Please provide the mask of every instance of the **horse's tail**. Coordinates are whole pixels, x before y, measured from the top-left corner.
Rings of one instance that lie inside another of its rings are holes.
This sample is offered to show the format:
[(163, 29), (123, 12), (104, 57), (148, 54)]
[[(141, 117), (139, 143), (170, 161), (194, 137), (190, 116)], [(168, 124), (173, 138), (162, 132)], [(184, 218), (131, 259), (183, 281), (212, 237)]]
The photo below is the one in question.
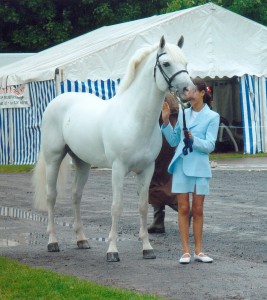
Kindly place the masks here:
[[(33, 171), (32, 182), (34, 192), (33, 195), (33, 200), (34, 208), (41, 211), (47, 211), (48, 207), (47, 205), (46, 184), (46, 167), (44, 157), (42, 151), (39, 152), (38, 160), (35, 167)], [(66, 155), (61, 164), (57, 180), (57, 192), (59, 197), (63, 195), (63, 192), (67, 182), (67, 175), (68, 165), (70, 160), (68, 155)]]

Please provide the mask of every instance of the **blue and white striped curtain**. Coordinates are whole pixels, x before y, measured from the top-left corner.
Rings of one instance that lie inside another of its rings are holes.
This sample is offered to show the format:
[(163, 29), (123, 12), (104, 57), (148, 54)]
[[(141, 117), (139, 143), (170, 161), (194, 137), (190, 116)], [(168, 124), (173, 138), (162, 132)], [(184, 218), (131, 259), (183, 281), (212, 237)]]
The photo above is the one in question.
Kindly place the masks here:
[[(37, 156), (39, 151), (41, 139), (41, 124), (43, 112), (49, 103), (56, 95), (55, 80), (49, 80), (51, 81), (37, 82), (33, 82), (29, 83), (29, 90), (31, 103), (31, 107), (27, 108), (18, 108), (0, 109), (0, 164), (34, 164), (37, 160)], [(69, 92), (85, 92), (92, 93), (104, 100), (108, 100), (115, 96), (120, 81), (119, 79), (114, 81), (110, 80), (104, 81), (100, 80), (96, 81), (87, 80), (86, 82), (78, 81), (65, 81), (60, 83), (60, 93)]]
[(267, 152), (267, 78), (260, 78), (255, 76), (245, 75), (239, 78), (241, 109), (243, 126), (244, 148), (244, 154), (254, 154), (260, 152)]
[(68, 80), (61, 82), (60, 87), (60, 91), (61, 93), (68, 92), (85, 92), (89, 93), (94, 94), (104, 100), (106, 100), (110, 99), (115, 96), (118, 86), (120, 82), (120, 79), (115, 80), (111, 80), (109, 79), (106, 81), (100, 80), (94, 81), (90, 80), (84, 81), (72, 81)]
[(55, 96), (55, 84), (54, 80), (49, 80), (51, 81), (29, 83), (29, 92), (31, 103), (31, 107), (25, 108), (14, 108), (0, 109), (0, 164), (32, 164), (36, 162), (38, 152), (40, 144), (40, 128), (42, 115), (47, 105)]

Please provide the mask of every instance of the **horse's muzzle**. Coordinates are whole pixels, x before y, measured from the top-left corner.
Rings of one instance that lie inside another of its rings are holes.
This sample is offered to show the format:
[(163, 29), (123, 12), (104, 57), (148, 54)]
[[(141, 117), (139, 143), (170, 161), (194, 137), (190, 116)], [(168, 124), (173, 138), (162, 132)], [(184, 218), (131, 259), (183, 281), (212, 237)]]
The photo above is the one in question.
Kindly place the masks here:
[(187, 102), (191, 100), (193, 98), (195, 91), (195, 87), (185, 87), (183, 90), (183, 94), (181, 96), (183, 102)]

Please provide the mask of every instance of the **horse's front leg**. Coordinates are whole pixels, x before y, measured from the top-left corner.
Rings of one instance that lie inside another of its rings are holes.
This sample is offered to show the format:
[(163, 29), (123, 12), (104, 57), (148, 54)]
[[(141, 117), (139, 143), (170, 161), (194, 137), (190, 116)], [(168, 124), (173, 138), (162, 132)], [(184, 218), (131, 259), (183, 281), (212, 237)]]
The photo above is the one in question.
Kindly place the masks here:
[(123, 210), (122, 200), (123, 184), (125, 175), (125, 171), (123, 167), (118, 163), (114, 163), (112, 169), (112, 185), (113, 197), (111, 210), (112, 222), (111, 230), (109, 234), (109, 247), (107, 253), (107, 261), (112, 262), (116, 262), (120, 261), (120, 260), (117, 247), (118, 227), (118, 222)]
[(80, 160), (79, 158), (75, 157), (73, 160), (76, 169), (74, 182), (72, 188), (72, 195), (74, 214), (74, 230), (76, 234), (77, 244), (78, 248), (83, 249), (88, 249), (90, 248), (89, 243), (84, 233), (83, 226), (81, 218), (80, 207), (83, 190), (86, 183), (88, 179), (89, 172), (89, 168), (90, 166), (86, 163)]
[(137, 190), (139, 197), (139, 203), (140, 223), (140, 227), (139, 236), (142, 240), (143, 244), (143, 258), (148, 259), (152, 259), (156, 258), (154, 251), (149, 241), (147, 227), (148, 202), (148, 191), (151, 180), (154, 170), (154, 163), (153, 163), (148, 167), (142, 171), (142, 173), (137, 174)]

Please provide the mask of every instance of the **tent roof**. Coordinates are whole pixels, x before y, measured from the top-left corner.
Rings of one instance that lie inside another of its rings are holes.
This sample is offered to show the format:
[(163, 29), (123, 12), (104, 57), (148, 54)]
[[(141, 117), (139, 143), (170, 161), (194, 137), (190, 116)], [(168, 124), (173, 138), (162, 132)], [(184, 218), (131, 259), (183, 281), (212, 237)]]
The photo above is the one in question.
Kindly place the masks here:
[(185, 36), (185, 41), (183, 50), (189, 63), (188, 68), (193, 77), (226, 77), (240, 76), (247, 74), (267, 77), (267, 27), (259, 24), (212, 3), (174, 12), (110, 26), (103, 27), (38, 53), (30, 57), (4, 67), (0, 68), (0, 86), (19, 84), (32, 81), (42, 81), (55, 78), (55, 71), (58, 67), (63, 79), (78, 80), (117, 79), (123, 76), (129, 60), (137, 49), (145, 45), (158, 43), (161, 36), (165, 36), (167, 42), (176, 43), (181, 35)]
[(18, 61), (25, 58), (32, 56), (35, 53), (0, 53), (0, 68), (7, 65)]

